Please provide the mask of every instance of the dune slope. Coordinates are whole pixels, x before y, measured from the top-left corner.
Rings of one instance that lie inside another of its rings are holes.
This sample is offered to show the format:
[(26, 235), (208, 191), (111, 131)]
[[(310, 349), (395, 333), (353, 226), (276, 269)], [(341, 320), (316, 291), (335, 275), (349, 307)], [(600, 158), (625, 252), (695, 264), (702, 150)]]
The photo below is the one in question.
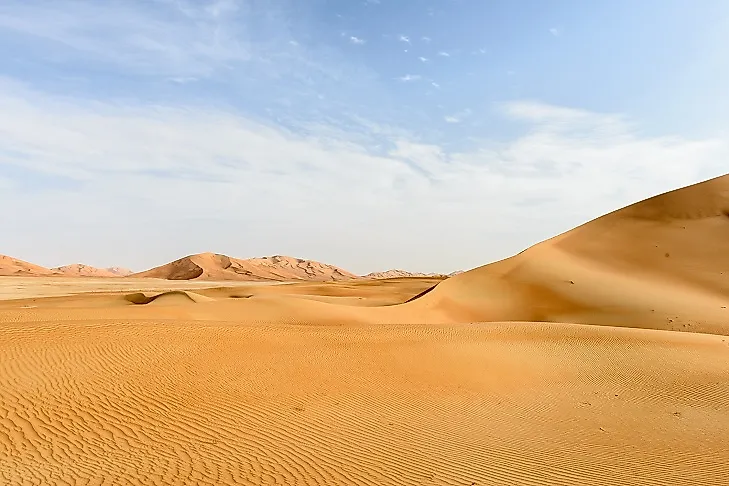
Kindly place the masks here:
[(352, 279), (355, 275), (337, 267), (319, 262), (284, 256), (279, 256), (245, 259), (235, 259), (225, 255), (210, 253), (204, 253), (188, 256), (165, 265), (131, 275), (135, 277), (146, 277), (173, 280), (219, 280), (270, 281), (294, 281), (299, 280), (322, 281), (332, 281)]
[(119, 277), (124, 275), (118, 271), (113, 271), (109, 269), (98, 268), (78, 263), (80, 264), (72, 264), (50, 269), (55, 273), (66, 276), (89, 277)]
[(4, 255), (0, 255), (0, 276), (45, 276), (52, 275), (54, 272), (50, 269)]
[(475, 269), (448, 279), (409, 305), (428, 309), (436, 320), (461, 322), (511, 320), (575, 322), (729, 334), (729, 183), (729, 176), (724, 176), (648, 199), (604, 216), (535, 246), (511, 258)]

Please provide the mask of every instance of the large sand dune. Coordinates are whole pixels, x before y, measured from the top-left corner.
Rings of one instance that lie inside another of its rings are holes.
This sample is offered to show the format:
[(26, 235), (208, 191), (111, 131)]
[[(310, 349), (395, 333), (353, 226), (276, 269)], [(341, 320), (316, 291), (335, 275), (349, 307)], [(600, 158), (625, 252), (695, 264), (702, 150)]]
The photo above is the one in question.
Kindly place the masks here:
[(446, 280), (412, 304), (419, 308), (427, 308), (433, 319), (446, 322), (513, 320), (570, 322), (729, 334), (729, 182), (729, 176), (725, 176), (655, 197), (609, 214), (535, 246), (511, 258), (478, 268)]
[(238, 259), (214, 253), (203, 253), (188, 256), (165, 265), (143, 272), (131, 275), (135, 277), (146, 277), (173, 280), (235, 280), (258, 281), (286, 281), (295, 280), (332, 281), (356, 278), (355, 275), (335, 266), (313, 261), (284, 256), (279, 256), (245, 259)]
[[(726, 278), (729, 268), (728, 176), (653, 198), (610, 214), (504, 260), (451, 278), (409, 278), (283, 283), (232, 281), (228, 274), (253, 270), (219, 255), (203, 254), (172, 263), (151, 278), (0, 278), (0, 310), (0, 484), (154, 484), (443, 485), (729, 485), (729, 285)], [(257, 279), (278, 280), (270, 274), (256, 273)], [(295, 262), (287, 279), (302, 272)]]

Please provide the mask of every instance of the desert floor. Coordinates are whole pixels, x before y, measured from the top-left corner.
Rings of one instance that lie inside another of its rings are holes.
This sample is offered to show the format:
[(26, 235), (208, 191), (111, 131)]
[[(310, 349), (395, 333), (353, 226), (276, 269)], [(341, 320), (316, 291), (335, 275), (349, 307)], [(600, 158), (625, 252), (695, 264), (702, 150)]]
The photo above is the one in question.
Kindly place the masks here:
[(0, 484), (97, 484), (500, 485), (574, 485), (578, 484), (705, 485), (729, 484), (729, 337), (688, 332), (552, 323), (406, 323), (398, 305), (438, 282), (430, 279), (403, 279), (358, 283), (229, 286), (120, 279), (18, 279), (0, 279), (0, 446)]

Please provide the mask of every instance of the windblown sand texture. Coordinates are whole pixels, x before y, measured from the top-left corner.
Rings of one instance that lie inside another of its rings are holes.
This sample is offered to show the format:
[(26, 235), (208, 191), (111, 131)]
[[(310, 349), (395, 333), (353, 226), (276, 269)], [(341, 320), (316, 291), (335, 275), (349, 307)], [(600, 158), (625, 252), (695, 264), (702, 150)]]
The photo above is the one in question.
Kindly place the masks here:
[[(510, 258), (448, 279), (410, 278), (265, 284), (253, 282), (167, 281), (149, 279), (1, 278), (0, 285), (25, 282), (0, 301), (0, 484), (417, 485), (729, 485), (729, 283), (729, 176), (653, 198), (600, 218)], [(87, 281), (103, 283), (103, 292), (78, 292)], [(51, 289), (42, 285), (44, 279), (57, 281)], [(67, 296), (54, 294), (65, 285)]]

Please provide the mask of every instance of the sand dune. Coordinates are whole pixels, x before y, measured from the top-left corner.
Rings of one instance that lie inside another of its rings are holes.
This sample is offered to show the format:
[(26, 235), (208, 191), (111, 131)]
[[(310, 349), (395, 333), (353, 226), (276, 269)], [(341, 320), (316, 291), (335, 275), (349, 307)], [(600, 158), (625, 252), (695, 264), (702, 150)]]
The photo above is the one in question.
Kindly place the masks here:
[(412, 304), (414, 308), (427, 308), (435, 320), (445, 322), (461, 322), (514, 320), (570, 322), (729, 334), (729, 189), (729, 176), (724, 176), (646, 200), (609, 214), (535, 246), (514, 257), (475, 269), (444, 281)]
[(328, 281), (345, 280), (357, 277), (353, 274), (334, 266), (314, 261), (284, 256), (279, 256), (245, 259), (236, 259), (224, 255), (209, 253), (188, 256), (165, 265), (143, 272), (131, 275), (137, 277), (158, 278), (172, 280), (235, 280), (258, 281), (292, 281), (299, 280)]
[(409, 272), (404, 270), (396, 269), (392, 269), (386, 271), (374, 272), (364, 275), (363, 278), (376, 279), (404, 278), (413, 277), (441, 277), (445, 279), (446, 275), (434, 273), (427, 273)]
[(124, 277), (132, 275), (134, 273), (132, 270), (122, 267), (111, 267), (104, 269), (109, 272), (110, 272), (116, 276), (120, 276)]
[(123, 276), (123, 269), (117, 269), (115, 270), (98, 268), (78, 263), (80, 264), (74, 264), (53, 268), (51, 270), (52, 272), (66, 276), (89, 277), (118, 277)]
[[(0, 278), (0, 484), (298, 485), (729, 485), (729, 310), (729, 176), (659, 196), (604, 216), (507, 259), (449, 278), (337, 279), (350, 274), (322, 264), (286, 258), (239, 260), (212, 254), (194, 255), (143, 274), (153, 278)], [(3, 267), (39, 271), (7, 259)]]
[(389, 270), (378, 272), (372, 272), (363, 276), (363, 278), (370, 279), (380, 279), (403, 278), (417, 277), (420, 278), (424, 277), (429, 278), (438, 278), (443, 279), (464, 273), (461, 271), (455, 271), (448, 274), (409, 272), (404, 270), (396, 269)]
[(0, 276), (41, 276), (52, 275), (54, 272), (47, 268), (36, 265), (28, 262), (3, 255), (0, 255)]
[(153, 293), (149, 294), (140, 292), (138, 293), (128, 294), (124, 296), (125, 300), (134, 304), (141, 305), (145, 305), (153, 303), (157, 304), (162, 303), (171, 304), (208, 302), (213, 301), (213, 299), (194, 292), (176, 290), (178, 291), (168, 291), (160, 293)]
[(37, 276), (51, 276), (90, 277), (112, 277), (127, 276), (133, 274), (130, 270), (120, 267), (112, 267), (104, 269), (81, 264), (74, 264), (51, 268), (47, 268), (4, 255), (0, 255), (0, 276), (16, 276), (20, 277)]

